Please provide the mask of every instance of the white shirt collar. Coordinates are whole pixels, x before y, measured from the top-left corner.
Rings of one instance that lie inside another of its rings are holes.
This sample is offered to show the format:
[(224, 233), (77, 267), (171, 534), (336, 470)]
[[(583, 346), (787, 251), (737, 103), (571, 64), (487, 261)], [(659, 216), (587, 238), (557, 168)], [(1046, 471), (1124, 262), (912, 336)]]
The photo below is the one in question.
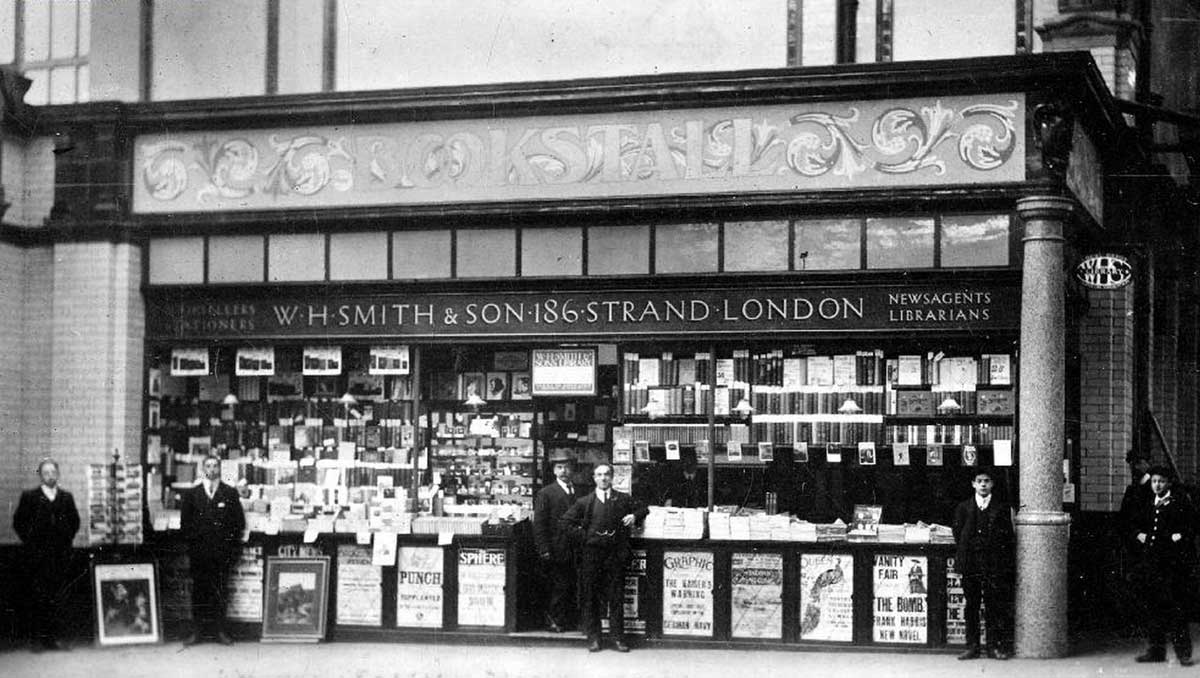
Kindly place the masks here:
[(1171, 493), (1169, 489), (1162, 497), (1155, 496), (1155, 505), (1157, 506), (1167, 502), (1171, 497)]
[(40, 485), (42, 492), (50, 501), (54, 501), (56, 497), (58, 491), (56, 487), (51, 488), (44, 485)]
[(206, 479), (204, 482), (205, 490), (209, 497), (212, 498), (214, 495), (220, 481), (211, 481)]
[(980, 510), (986, 510), (990, 504), (990, 502), (992, 495), (989, 495), (985, 497), (982, 497), (978, 495), (975, 495), (975, 499), (977, 506)]
[(603, 490), (597, 489), (596, 494), (597, 498), (602, 502), (607, 502), (609, 490)]
[(573, 488), (569, 484), (562, 481), (555, 479), (558, 484), (568, 495), (573, 494)]

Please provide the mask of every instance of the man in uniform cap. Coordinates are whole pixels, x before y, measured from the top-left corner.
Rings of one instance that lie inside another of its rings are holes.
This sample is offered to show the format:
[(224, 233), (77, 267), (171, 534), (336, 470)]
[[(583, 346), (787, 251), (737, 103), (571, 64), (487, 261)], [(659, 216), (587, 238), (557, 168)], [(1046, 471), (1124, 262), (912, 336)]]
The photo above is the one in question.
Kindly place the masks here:
[(575, 501), (575, 492), (571, 477), (574, 462), (573, 458), (564, 452), (558, 451), (550, 459), (554, 479), (539, 490), (534, 500), (534, 538), (543, 570), (550, 583), (549, 599), (545, 615), (547, 629), (556, 633), (561, 632), (572, 625), (576, 611), (576, 567), (575, 548), (566, 525), (562, 520), (563, 515)]

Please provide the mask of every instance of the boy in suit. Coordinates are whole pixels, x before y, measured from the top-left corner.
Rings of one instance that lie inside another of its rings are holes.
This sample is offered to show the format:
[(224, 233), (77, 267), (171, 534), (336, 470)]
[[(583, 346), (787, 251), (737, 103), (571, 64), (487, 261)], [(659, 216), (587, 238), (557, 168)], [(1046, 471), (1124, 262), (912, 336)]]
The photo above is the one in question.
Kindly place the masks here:
[(1155, 466), (1149, 470), (1149, 484), (1154, 496), (1142, 503), (1135, 515), (1134, 538), (1141, 550), (1140, 579), (1143, 600), (1147, 602), (1146, 634), (1149, 647), (1146, 652), (1136, 658), (1136, 662), (1162, 662), (1166, 660), (1165, 643), (1168, 629), (1178, 660), (1183, 667), (1192, 665), (1192, 643), (1188, 627), (1187, 602), (1191, 600), (1191, 584), (1195, 553), (1193, 543), (1195, 514), (1186, 494), (1172, 491), (1172, 475), (1167, 467)]
[(575, 572), (575, 546), (571, 541), (567, 527), (562, 521), (563, 516), (575, 500), (575, 492), (571, 477), (573, 461), (569, 456), (561, 453), (550, 460), (553, 466), (554, 480), (539, 490), (534, 499), (534, 539), (543, 568), (550, 582), (549, 600), (545, 616), (548, 630), (558, 633), (571, 626), (576, 607)]
[(229, 645), (233, 642), (227, 632), (225, 614), (225, 594), (230, 568), (239, 556), (245, 520), (239, 494), (234, 488), (220, 481), (220, 457), (209, 456), (202, 462), (203, 480), (183, 494), (181, 509), (181, 530), (187, 544), (192, 580), (193, 615), (195, 627), (193, 633), (183, 641), (185, 645), (194, 644), (206, 636), (214, 637), (220, 644)]
[(974, 496), (958, 504), (954, 512), (953, 532), (957, 545), (955, 566), (962, 577), (966, 605), (965, 616), (968, 649), (957, 658), (961, 660), (977, 659), (981, 653), (980, 643), (979, 608), (981, 602), (985, 603), (988, 640), (988, 656), (1004, 661), (1011, 656), (1008, 648), (1011, 640), (1013, 584), (1015, 572), (1015, 535), (1010, 508), (993, 497), (994, 480), (988, 470), (978, 470), (973, 479)]
[(600, 652), (601, 615), (607, 606), (615, 650), (628, 653), (629, 648), (625, 641), (623, 596), (624, 576), (630, 556), (629, 535), (633, 526), (647, 515), (648, 510), (628, 495), (612, 489), (613, 467), (608, 464), (599, 464), (594, 471), (595, 490), (574, 503), (563, 516), (564, 522), (579, 533), (583, 544), (579, 576), (583, 625), (588, 637), (589, 652)]
[(13, 527), (23, 545), (24, 566), (31, 577), (31, 586), (33, 615), (34, 649), (65, 649), (58, 636), (63, 616), (61, 608), (68, 587), (73, 540), (80, 527), (80, 520), (72, 495), (57, 485), (59, 474), (57, 462), (47, 458), (38, 465), (39, 487), (22, 492), (13, 520)]

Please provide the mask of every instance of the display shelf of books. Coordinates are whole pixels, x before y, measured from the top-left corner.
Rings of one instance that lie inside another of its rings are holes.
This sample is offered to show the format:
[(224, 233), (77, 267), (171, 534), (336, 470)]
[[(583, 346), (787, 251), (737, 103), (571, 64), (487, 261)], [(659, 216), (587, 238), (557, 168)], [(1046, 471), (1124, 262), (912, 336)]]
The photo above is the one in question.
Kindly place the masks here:
[(483, 506), (509, 505), (530, 510), (537, 480), (537, 457), (534, 437), (534, 415), (532, 411), (515, 412), (488, 410), (466, 412), (435, 408), (428, 413), (430, 428), (430, 466), (434, 476), (434, 483), (441, 491), (444, 509), (452, 505)]
[(310, 530), (335, 531), (335, 522), (366, 520), (384, 504), (409, 511), (409, 495), (426, 463), (413, 451), (421, 449), (413, 404), (413, 378), (408, 372), (408, 347), (190, 349), (189, 361), (181, 361), (174, 348), (151, 371), (148, 401), (159, 416), (148, 418), (147, 460), (157, 465), (153, 477), (163, 485), (164, 498), (149, 502), (154, 530), (177, 529), (179, 519), (177, 504), (181, 492), (197, 483), (204, 458), (213, 453), (221, 459), (222, 480), (240, 490), (251, 530), (271, 533)]

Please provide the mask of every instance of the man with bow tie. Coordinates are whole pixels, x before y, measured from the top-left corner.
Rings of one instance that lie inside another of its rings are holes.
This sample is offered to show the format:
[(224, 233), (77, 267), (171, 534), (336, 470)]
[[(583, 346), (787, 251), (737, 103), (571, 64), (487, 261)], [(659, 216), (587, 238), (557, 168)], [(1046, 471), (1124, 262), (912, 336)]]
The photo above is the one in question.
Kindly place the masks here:
[(578, 532), (582, 547), (579, 577), (583, 627), (587, 632), (589, 652), (600, 651), (601, 616), (607, 607), (614, 647), (619, 652), (628, 652), (629, 648), (625, 641), (623, 593), (625, 572), (631, 553), (629, 538), (632, 527), (647, 515), (648, 510), (627, 494), (612, 489), (613, 467), (608, 464), (599, 464), (594, 471), (595, 490), (575, 502), (563, 516), (563, 521), (572, 529)]
[(183, 641), (185, 645), (191, 645), (206, 637), (214, 638), (223, 645), (233, 644), (226, 627), (225, 610), (226, 585), (231, 567), (239, 556), (245, 519), (238, 492), (220, 480), (221, 459), (216, 456), (208, 456), (202, 464), (203, 477), (202, 482), (183, 493), (181, 509), (181, 530), (187, 545), (192, 579), (193, 633)]
[(575, 501), (575, 492), (571, 477), (573, 460), (569, 455), (561, 454), (551, 459), (555, 479), (537, 492), (534, 502), (534, 537), (543, 569), (550, 582), (549, 599), (545, 616), (548, 630), (556, 633), (561, 632), (572, 625), (576, 607), (576, 544), (572, 543), (570, 532), (562, 521), (563, 516)]
[(1188, 604), (1192, 599), (1191, 583), (1195, 554), (1193, 542), (1195, 514), (1187, 495), (1173, 490), (1170, 470), (1162, 465), (1149, 469), (1149, 484), (1154, 496), (1144, 502), (1136, 516), (1134, 527), (1134, 538), (1141, 548), (1139, 578), (1146, 607), (1146, 634), (1149, 648), (1136, 658), (1136, 662), (1162, 662), (1166, 660), (1165, 644), (1168, 630), (1180, 665), (1192, 665), (1192, 643), (1188, 626)]
[(989, 657), (1004, 661), (1010, 657), (1013, 588), (1015, 571), (1015, 534), (1010, 508), (995, 498), (993, 492), (994, 480), (988, 470), (978, 470), (973, 479), (974, 496), (956, 505), (952, 530), (957, 544), (955, 568), (961, 576), (966, 607), (964, 611), (968, 649), (957, 658), (961, 660), (977, 659), (981, 654), (979, 617), (981, 601), (985, 605)]

